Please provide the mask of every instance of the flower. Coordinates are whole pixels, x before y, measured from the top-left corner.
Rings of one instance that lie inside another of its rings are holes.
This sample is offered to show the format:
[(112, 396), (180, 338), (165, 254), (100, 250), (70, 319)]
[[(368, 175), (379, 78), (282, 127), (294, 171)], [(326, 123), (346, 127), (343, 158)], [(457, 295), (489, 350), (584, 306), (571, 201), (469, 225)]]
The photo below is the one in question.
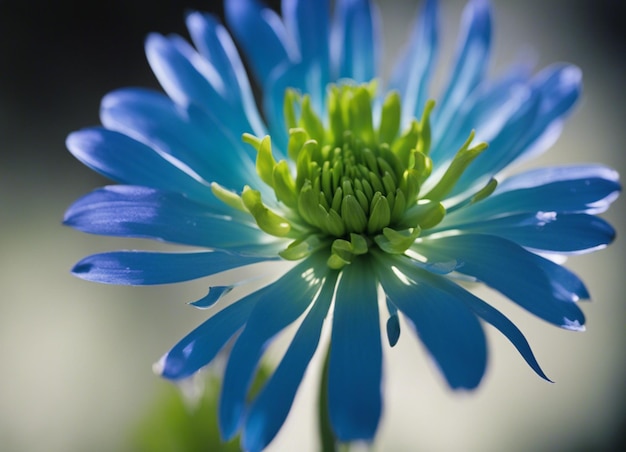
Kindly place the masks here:
[[(66, 213), (65, 224), (88, 233), (159, 240), (195, 247), (182, 252), (118, 251), (87, 256), (74, 267), (73, 274), (88, 280), (112, 284), (142, 285), (179, 283), (267, 261), (286, 260), (293, 264), (272, 282), (229, 304), (222, 298), (234, 286), (212, 286), (207, 296), (191, 304), (218, 311), (183, 339), (155, 365), (166, 379), (183, 380), (207, 366), (234, 337), (223, 379), (219, 416), (223, 438), (229, 439), (241, 431), (244, 449), (256, 451), (268, 445), (282, 426), (300, 382), (320, 342), (323, 323), (331, 327), (326, 375), (328, 412), (334, 434), (340, 441), (373, 440), (383, 408), (381, 315), (385, 316), (387, 340), (392, 347), (400, 337), (400, 315), (418, 336), (452, 389), (477, 388), (486, 369), (487, 348), (482, 324), (489, 324), (505, 335), (537, 374), (547, 380), (523, 335), (511, 321), (468, 289), (466, 281), (482, 282), (545, 321), (570, 330), (583, 330), (584, 316), (576, 301), (590, 297), (582, 281), (553, 258), (602, 249), (614, 239), (614, 229), (597, 215), (606, 210), (621, 189), (616, 171), (600, 165), (548, 167), (502, 176), (511, 165), (545, 150), (555, 141), (581, 90), (581, 70), (568, 64), (551, 65), (534, 75), (524, 64), (493, 80), (485, 76), (491, 44), (491, 8), (485, 0), (471, 0), (464, 11), (459, 49), (447, 84), (436, 103), (428, 98), (438, 39), (436, 0), (426, 0), (396, 70), (383, 90), (378, 79), (378, 12), (368, 0), (338, 0), (330, 22), (329, 1), (283, 0), (281, 17), (255, 0), (226, 0), (226, 20), (262, 92), (262, 116), (236, 47), (226, 29), (212, 16), (193, 11), (186, 20), (195, 49), (179, 36), (150, 35), (145, 43), (148, 61), (167, 94), (143, 89), (122, 89), (105, 96), (101, 110), (102, 126), (78, 131), (68, 136), (67, 147), (84, 164), (121, 184), (98, 189), (75, 202)], [(277, 334), (293, 323), (298, 328), (277, 367), (257, 395), (247, 401), (249, 387), (264, 351)]]

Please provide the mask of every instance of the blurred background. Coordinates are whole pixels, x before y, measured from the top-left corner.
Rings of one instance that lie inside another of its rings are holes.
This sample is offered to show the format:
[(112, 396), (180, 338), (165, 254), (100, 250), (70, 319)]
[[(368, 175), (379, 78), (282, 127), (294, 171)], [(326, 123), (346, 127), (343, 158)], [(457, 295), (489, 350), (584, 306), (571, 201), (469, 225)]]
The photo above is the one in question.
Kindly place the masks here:
[[(208, 315), (184, 304), (206, 294), (206, 282), (151, 288), (125, 288), (88, 283), (70, 276), (69, 269), (84, 255), (106, 250), (146, 246), (150, 244), (89, 236), (61, 226), (64, 210), (78, 197), (107, 182), (81, 165), (65, 150), (64, 137), (73, 130), (98, 123), (99, 99), (109, 91), (122, 86), (157, 86), (143, 55), (144, 36), (151, 31), (186, 34), (183, 17), (188, 8), (222, 13), (221, 2), (193, 0), (179, 1), (117, 0), (95, 3), (75, 0), (0, 2), (0, 451), (131, 451), (133, 430), (153, 408), (153, 398), (167, 385), (152, 373), (151, 364)], [(490, 364), (482, 386), (473, 393), (450, 393), (416, 340), (404, 333), (398, 345), (385, 353), (385, 413), (374, 451), (621, 451), (626, 425), (626, 333), (624, 211), (626, 200), (623, 196), (604, 217), (618, 229), (618, 239), (609, 249), (570, 260), (568, 266), (584, 278), (594, 300), (583, 307), (588, 319), (586, 333), (574, 333), (549, 326), (487, 290), (479, 293), (508, 315), (527, 336), (542, 367), (555, 384), (544, 382), (531, 371), (508, 341), (489, 328)], [(626, 174), (624, 151), (626, 140), (626, 63), (625, 8), (622, 0), (492, 0), (495, 10), (494, 75), (524, 52), (536, 55), (539, 68), (556, 61), (569, 61), (582, 67), (585, 82), (584, 97), (555, 146), (532, 165), (600, 161)], [(317, 451), (314, 408), (319, 370), (314, 367), (307, 375), (287, 423), (269, 449)], [(419, 1), (381, 0), (385, 42), (384, 63), (389, 66), (408, 34)], [(442, 1), (442, 75), (453, 54), (463, 1)]]

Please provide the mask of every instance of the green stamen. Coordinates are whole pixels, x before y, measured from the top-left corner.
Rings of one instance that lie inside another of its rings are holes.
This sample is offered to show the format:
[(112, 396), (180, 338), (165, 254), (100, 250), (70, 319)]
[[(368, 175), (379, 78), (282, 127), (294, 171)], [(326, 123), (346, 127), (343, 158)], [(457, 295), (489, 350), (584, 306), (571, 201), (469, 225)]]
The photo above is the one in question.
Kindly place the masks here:
[[(413, 119), (405, 131), (401, 132), (401, 97), (393, 91), (382, 102), (380, 121), (376, 124), (372, 115), (376, 86), (373, 82), (365, 85), (331, 85), (328, 90), (328, 112), (326, 118), (321, 118), (314, 109), (310, 98), (290, 89), (285, 92), (284, 113), (289, 136), (286, 152), (291, 164), (286, 160), (275, 161), (270, 137), (259, 138), (245, 133), (243, 140), (257, 150), (256, 168), (261, 180), (274, 191), (278, 205), (283, 207), (282, 215), (268, 208), (261, 199), (260, 192), (246, 186), (240, 196), (216, 184), (211, 185), (216, 197), (231, 207), (249, 213), (261, 230), (277, 237), (289, 237), (294, 240), (279, 255), (290, 260), (302, 259), (324, 246), (331, 250), (327, 265), (338, 270), (374, 247), (391, 254), (401, 254), (411, 247), (422, 231), (437, 226), (447, 213), (441, 202), (452, 190), (466, 169), (488, 146), (483, 143), (472, 146), (473, 131), (441, 177), (426, 194), (420, 194), (421, 187), (432, 173), (430, 116), (436, 104), (431, 100), (426, 103), (421, 120)], [(478, 202), (491, 194), (497, 185), (494, 179), (465, 202)]]

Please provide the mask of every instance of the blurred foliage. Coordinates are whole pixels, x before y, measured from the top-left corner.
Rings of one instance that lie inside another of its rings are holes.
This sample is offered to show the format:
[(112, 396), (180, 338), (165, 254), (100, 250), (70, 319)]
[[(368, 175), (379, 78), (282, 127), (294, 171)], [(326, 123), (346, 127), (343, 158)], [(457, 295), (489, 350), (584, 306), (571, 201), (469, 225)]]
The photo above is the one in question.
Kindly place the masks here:
[[(197, 399), (189, 399), (178, 386), (166, 381), (160, 386), (158, 393), (136, 425), (132, 426), (129, 450), (135, 452), (233, 452), (240, 451), (239, 436), (228, 442), (221, 442), (217, 418), (221, 379), (211, 371), (203, 376), (200, 385), (204, 385), (202, 393)], [(257, 393), (270, 375), (270, 370), (263, 365), (257, 374), (250, 393), (250, 397)]]

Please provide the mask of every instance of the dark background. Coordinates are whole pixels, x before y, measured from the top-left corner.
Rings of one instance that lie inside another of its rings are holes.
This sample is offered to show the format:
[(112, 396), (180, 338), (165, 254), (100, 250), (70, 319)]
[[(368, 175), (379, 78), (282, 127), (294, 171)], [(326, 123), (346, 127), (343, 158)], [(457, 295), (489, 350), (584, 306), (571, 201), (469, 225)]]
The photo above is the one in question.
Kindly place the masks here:
[[(22, 1), (0, 1), (0, 102), (3, 120), (0, 126), (4, 152), (26, 142), (19, 155), (13, 154), (9, 160), (13, 163), (24, 159), (31, 170), (33, 164), (49, 165), (72, 164), (67, 162), (69, 155), (59, 146), (67, 132), (79, 126), (98, 123), (97, 108), (99, 99), (105, 93), (121, 86), (136, 85), (158, 87), (143, 56), (143, 41), (148, 32), (177, 33), (186, 36), (183, 18), (186, 11), (195, 9), (223, 15), (222, 1), (195, 0), (179, 1), (172, 0), (156, 2), (147, 0), (88, 2), (77, 0), (59, 0), (50, 2), (26, 0)], [(539, 17), (543, 12), (542, 2), (568, 9), (566, 14), (583, 19), (590, 29), (584, 30), (603, 51), (621, 60), (626, 60), (626, 3), (621, 0), (553, 0), (546, 2), (537, 0), (523, 3)], [(278, 10), (279, 0), (268, 0), (267, 4)], [(46, 150), (41, 149), (40, 142), (47, 143)], [(408, 0), (399, 3), (420, 3)], [(394, 5), (390, 1), (382, 5)]]

